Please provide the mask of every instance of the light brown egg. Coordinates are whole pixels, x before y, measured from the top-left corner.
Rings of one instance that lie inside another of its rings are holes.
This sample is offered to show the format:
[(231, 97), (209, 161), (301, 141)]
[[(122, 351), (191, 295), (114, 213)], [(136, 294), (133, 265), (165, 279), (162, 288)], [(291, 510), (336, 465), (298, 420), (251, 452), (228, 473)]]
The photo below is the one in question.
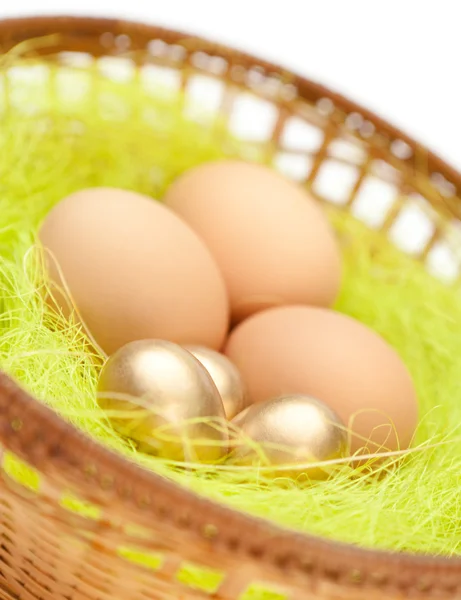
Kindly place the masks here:
[(416, 394), (409, 372), (395, 350), (371, 329), (351, 318), (327, 309), (299, 306), (272, 308), (255, 315), (239, 325), (230, 335), (225, 352), (239, 370), (247, 387), (251, 402), (260, 402), (279, 395), (304, 394), (320, 399), (333, 409), (352, 433), (351, 446), (352, 453), (366, 446), (369, 451), (405, 449), (410, 443), (419, 418)]
[[(264, 453), (267, 465), (284, 466), (284, 469), (275, 469), (268, 472), (273, 475), (297, 478), (301, 474), (305, 474), (312, 479), (324, 479), (335, 469), (330, 465), (308, 468), (309, 463), (316, 463), (338, 459), (347, 455), (347, 435), (343, 424), (333, 410), (320, 401), (305, 395), (288, 395), (255, 404), (247, 408), (232, 421), (237, 431), (243, 434), (239, 444), (234, 448), (232, 460), (236, 465), (265, 465), (261, 460), (260, 451)], [(245, 443), (245, 436), (258, 445), (258, 450), (251, 444)]]
[[(221, 347), (228, 329), (229, 313), (227, 293), (221, 273), (209, 251), (193, 230), (176, 215), (161, 204), (134, 192), (108, 188), (97, 188), (80, 191), (66, 198), (53, 208), (44, 221), (38, 236), (46, 250), (51, 279), (60, 287), (64, 287), (61, 273), (83, 323), (99, 345), (107, 354), (111, 354), (128, 342), (140, 339), (159, 338), (182, 344), (201, 344), (217, 349)], [(57, 302), (67, 316), (70, 312), (69, 304), (64, 295), (54, 290)]]
[(199, 166), (182, 175), (167, 191), (164, 201), (193, 228), (207, 244), (223, 273), (230, 294), (232, 321), (236, 323), (256, 312), (273, 306), (296, 303), (323, 306), (331, 305), (339, 290), (341, 274), (341, 260), (333, 233), (319, 205), (304, 189), (265, 166), (230, 160), (221, 160)]
[[(142, 340), (127, 344), (108, 359), (100, 374), (98, 385), (98, 404), (106, 411), (116, 430), (123, 435), (136, 441), (141, 450), (167, 459), (210, 462), (217, 460), (227, 452), (228, 438), (223, 404), (218, 391), (208, 372), (194, 356), (180, 346), (161, 340)], [(212, 424), (207, 418), (215, 419)]]
[(186, 346), (186, 349), (190, 352), (200, 361), (210, 374), (217, 387), (223, 402), (227, 418), (232, 419), (246, 407), (248, 398), (243, 381), (237, 369), (226, 356), (211, 349), (199, 346)]

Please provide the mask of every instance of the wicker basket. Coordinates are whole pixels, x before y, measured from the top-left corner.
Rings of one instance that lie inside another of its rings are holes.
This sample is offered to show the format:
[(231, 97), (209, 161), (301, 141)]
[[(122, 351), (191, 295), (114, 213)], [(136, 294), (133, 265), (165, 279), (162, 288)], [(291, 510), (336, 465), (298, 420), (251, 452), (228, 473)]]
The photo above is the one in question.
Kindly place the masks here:
[[(94, 443), (0, 373), (0, 453), (8, 449), (40, 472), (41, 484), (38, 493), (24, 488), (3, 472), (0, 482), (0, 598), (123, 600), (207, 598), (237, 600), (255, 581), (274, 591), (263, 598), (342, 599), (461, 598), (461, 560), (367, 551), (295, 533), (207, 501), (150, 472), (137, 467)], [(0, 49), (3, 53), (24, 40), (60, 32), (58, 45), (51, 44), (39, 51), (44, 64), (70, 60), (71, 53), (87, 59), (82, 68), (93, 68), (103, 56), (124, 56), (136, 72), (144, 64), (166, 65), (178, 72), (184, 89), (197, 73), (223, 83), (224, 94), (217, 110), (225, 116), (231, 115), (243, 93), (249, 93), (274, 110), (275, 118), (262, 146), (280, 165), (297, 166), (295, 175), (306, 183), (320, 199), (329, 200), (359, 216), (363, 213), (363, 190), (372, 183), (380, 182), (395, 193), (383, 217), (372, 224), (393, 235), (416, 204), (425, 216), (428, 234), (414, 246), (411, 237), (403, 236), (402, 248), (414, 253), (431, 269), (450, 247), (451, 228), (461, 215), (461, 176), (413, 140), (364, 109), (318, 85), (248, 55), (156, 27), (113, 20), (77, 18), (32, 18), (0, 22)], [(213, 594), (181, 583), (180, 566), (190, 563), (225, 573)], [(332, 166), (355, 173), (346, 195), (332, 198), (317, 184)], [(294, 121), (317, 133), (317, 146), (290, 147), (288, 132)], [(63, 490), (71, 490), (100, 510), (87, 516), (70, 511), (60, 501)], [(154, 567), (125, 558), (119, 548), (135, 548), (145, 554), (160, 553), (164, 559)], [(4, 77), (5, 98), (8, 103), (8, 78)]]

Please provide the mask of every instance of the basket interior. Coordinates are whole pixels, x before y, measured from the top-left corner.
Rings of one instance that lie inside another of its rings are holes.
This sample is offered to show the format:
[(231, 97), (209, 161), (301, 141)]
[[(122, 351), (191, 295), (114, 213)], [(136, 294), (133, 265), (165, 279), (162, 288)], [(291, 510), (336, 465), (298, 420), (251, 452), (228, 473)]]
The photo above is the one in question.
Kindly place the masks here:
[[(303, 183), (321, 200), (348, 211), (372, 228), (384, 230), (401, 250), (424, 260), (430, 272), (446, 281), (454, 281), (460, 275), (456, 247), (447, 230), (451, 224), (457, 230), (458, 200), (455, 172), (437, 172), (437, 163), (427, 150), (383, 123), (368, 112), (348, 111), (348, 102), (315, 85), (308, 89), (299, 78), (265, 63), (197, 40), (157, 29), (155, 38), (138, 39), (139, 30), (133, 36), (106, 31), (88, 39), (72, 38), (66, 31), (63, 38), (43, 37), (21, 52), (22, 61), (8, 69), (8, 59), (3, 61), (0, 109), (16, 106), (30, 114), (43, 108), (29, 99), (26, 104), (15, 92), (15, 82), (27, 80), (34, 86), (50, 89), (58, 103), (66, 105), (71, 113), (73, 105), (86, 96), (92, 107), (114, 122), (121, 122), (130, 116), (119, 97), (98, 96), (94, 75), (99, 74), (122, 86), (128, 83), (138, 85), (150, 94), (174, 98), (181, 89), (185, 92), (184, 114), (210, 128), (216, 118), (225, 119), (230, 132), (245, 142), (243, 159), (252, 160), (268, 160), (284, 174)], [(69, 77), (75, 79), (79, 75), (78, 99), (75, 84), (69, 98), (68, 87)], [(149, 123), (150, 116), (147, 111), (139, 117)], [(60, 42), (66, 50), (54, 51)]]
[[(401, 251), (423, 262), (429, 272), (449, 285), (457, 285), (460, 277), (459, 224), (460, 187), (456, 174), (420, 146), (366, 111), (322, 88), (260, 61), (187, 36), (158, 29), (112, 23), (91, 23), (79, 29), (71, 21), (57, 22), (4, 36), (4, 58), (0, 58), (0, 112), (24, 110), (25, 117), (44, 110), (43, 100), (57, 102), (72, 114), (75, 105), (84, 102), (116, 127), (129, 118), (155, 127), (155, 115), (146, 110), (137, 115), (133, 106), (100, 86), (101, 75), (120, 89), (129, 84), (169, 103), (184, 91), (183, 109), (188, 118), (199, 123), (211, 136), (219, 136), (224, 124), (239, 141), (243, 159), (267, 161), (282, 172), (307, 186), (315, 196), (336, 212), (348, 211), (371, 229), (384, 232)], [(251, 557), (239, 555), (238, 542), (216, 550), (217, 561), (210, 561), (211, 543), (217, 531), (212, 519), (198, 531), (188, 531), (190, 507), (173, 522), (163, 521), (166, 506), (157, 511), (156, 531), (151, 528), (152, 513), (141, 512), (142, 498), (130, 505), (124, 501), (133, 494), (121, 484), (114, 490), (111, 476), (101, 477), (100, 467), (85, 455), (85, 472), (73, 472), (71, 453), (43, 463), (44, 457), (33, 455), (41, 471), (40, 488), (26, 487), (16, 469), (9, 468), (9, 450), (27, 460), (26, 438), (20, 442), (2, 441), (3, 482), (0, 486), (0, 561), (0, 591), (21, 598), (146, 598), (203, 598), (278, 599), (307, 597), (304, 576), (284, 569), (281, 551), (262, 565), (258, 551)], [(355, 586), (364, 580), (360, 569), (344, 568), (344, 579), (332, 573), (335, 584), (352, 586), (349, 597), (358, 597)], [(20, 60), (10, 51), (21, 39), (35, 38), (40, 34), (52, 35), (23, 48)], [(25, 80), (31, 93), (26, 102), (21, 92)], [(311, 576), (312, 563), (305, 559), (303, 569)], [(84, 440), (81, 449), (88, 454), (92, 449)], [(334, 597), (325, 583), (324, 597)], [(317, 549), (320, 556), (329, 550), (321, 545)], [(177, 503), (182, 502), (183, 492), (178, 492)], [(280, 539), (280, 547), (290, 543)], [(61, 36), (52, 36), (59, 28)], [(63, 499), (62, 490), (70, 490)]]

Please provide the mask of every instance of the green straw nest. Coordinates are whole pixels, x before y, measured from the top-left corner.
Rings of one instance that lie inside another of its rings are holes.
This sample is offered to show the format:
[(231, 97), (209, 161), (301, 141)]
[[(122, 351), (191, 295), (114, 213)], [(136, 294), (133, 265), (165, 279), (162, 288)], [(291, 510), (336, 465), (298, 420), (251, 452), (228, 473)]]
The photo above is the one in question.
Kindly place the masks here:
[[(329, 214), (343, 243), (345, 274), (342, 292), (335, 308), (355, 317), (376, 330), (396, 348), (412, 373), (420, 400), (421, 420), (413, 450), (404, 457), (390, 458), (379, 473), (352, 478), (347, 467), (327, 482), (268, 481), (261, 471), (204, 466), (187, 472), (172, 464), (137, 453), (135, 448), (117, 435), (95, 402), (99, 363), (88, 352), (84, 334), (77, 324), (64, 321), (43, 303), (44, 274), (34, 251), (37, 228), (49, 209), (67, 194), (89, 186), (112, 186), (139, 191), (160, 201), (168, 184), (185, 169), (211, 159), (232, 155), (246, 157), (255, 150), (230, 138), (218, 124), (212, 129), (184, 117), (180, 98), (156, 98), (103, 79), (98, 84), (104, 112), (95, 111), (87, 96), (78, 94), (79, 75), (68, 76), (69, 103), (58, 103), (53, 95), (29, 82), (15, 82), (10, 110), (3, 115), (0, 134), (0, 367), (75, 425), (109, 447), (207, 497), (301, 531), (368, 547), (448, 555), (461, 554), (459, 489), (461, 482), (461, 305), (458, 291), (431, 278), (421, 265), (397, 252), (380, 234), (369, 230), (351, 216), (331, 210)], [(33, 489), (40, 484), (38, 477), (6, 453), (3, 467)], [(27, 111), (32, 97), (35, 112)]]

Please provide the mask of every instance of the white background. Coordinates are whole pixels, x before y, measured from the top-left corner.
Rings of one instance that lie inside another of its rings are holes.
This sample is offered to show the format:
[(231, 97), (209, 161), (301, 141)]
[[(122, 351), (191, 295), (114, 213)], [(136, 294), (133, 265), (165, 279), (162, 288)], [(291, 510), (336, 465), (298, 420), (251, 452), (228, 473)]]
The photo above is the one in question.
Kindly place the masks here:
[(235, 46), (276, 62), (337, 90), (373, 110), (404, 130), (461, 169), (461, 30), (461, 4), (456, 0), (141, 0), (0, 0), (0, 18), (30, 14), (71, 14), (119, 17), (152, 22), (203, 36)]

